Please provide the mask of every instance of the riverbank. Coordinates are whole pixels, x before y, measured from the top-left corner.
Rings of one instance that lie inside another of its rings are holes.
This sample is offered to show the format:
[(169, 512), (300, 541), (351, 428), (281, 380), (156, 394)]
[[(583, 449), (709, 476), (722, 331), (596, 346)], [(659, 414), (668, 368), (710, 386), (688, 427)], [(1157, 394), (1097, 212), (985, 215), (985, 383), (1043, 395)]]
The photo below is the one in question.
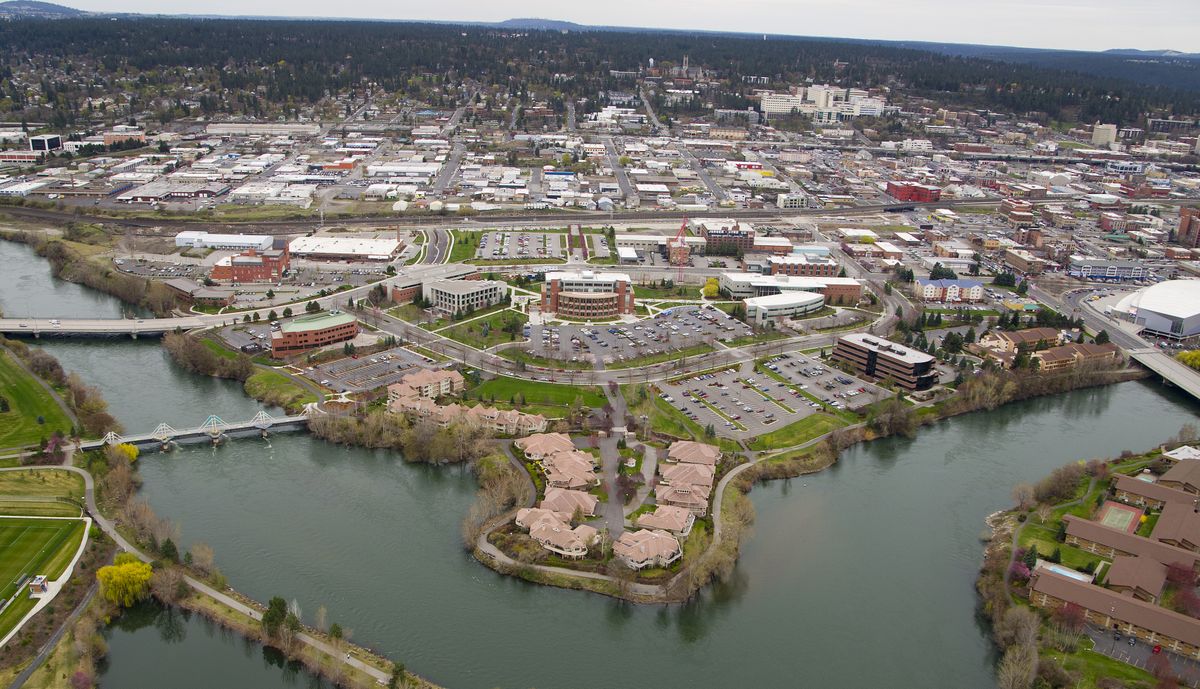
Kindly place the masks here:
[(1146, 374), (1140, 370), (1100, 366), (1084, 367), (1050, 376), (1007, 371), (986, 372), (958, 388), (953, 395), (931, 405), (913, 406), (889, 398), (869, 410), (863, 422), (831, 431), (797, 446), (769, 451), (734, 453), (740, 461), (728, 470), (714, 488), (711, 539), (700, 549), (685, 548), (680, 569), (664, 582), (648, 581), (619, 569), (612, 574), (576, 570), (567, 567), (533, 564), (507, 555), (492, 542), (491, 535), (512, 521), (516, 509), (494, 520), (476, 540), (472, 553), (477, 561), (500, 573), (547, 586), (588, 591), (640, 604), (679, 603), (693, 598), (704, 585), (729, 578), (739, 557), (743, 540), (755, 521), (754, 508), (747, 494), (760, 482), (815, 474), (835, 465), (842, 452), (858, 444), (898, 435), (912, 438), (920, 427), (974, 411), (994, 409), (1010, 402), (1143, 378)]
[[(1149, 636), (1139, 654), (1136, 639), (1150, 633), (1150, 629), (1125, 630), (1125, 623), (1116, 617), (1100, 624), (1087, 609), (1070, 602), (1058, 608), (1034, 604), (1032, 578), (1066, 572), (1098, 591), (1109, 585), (1125, 587), (1127, 582), (1107, 581), (1115, 563), (1123, 554), (1096, 554), (1103, 551), (1068, 536), (1066, 518), (1103, 521), (1112, 504), (1142, 517), (1129, 525), (1129, 533), (1149, 539), (1159, 515), (1151, 509), (1129, 505), (1112, 486), (1116, 477), (1160, 474), (1173, 463), (1163, 457), (1163, 450), (1196, 440), (1196, 426), (1188, 424), (1164, 445), (1144, 453), (1125, 452), (1118, 458), (1084, 460), (1060, 467), (1034, 485), (1018, 484), (1013, 490), (1014, 507), (988, 515), (982, 564), (975, 583), (983, 616), (989, 621), (995, 646), (1003, 653), (999, 673), (1017, 682), (1011, 687), (1029, 687), (1034, 677), (1045, 679), (1049, 686), (1094, 687), (1176, 686), (1178, 680), (1192, 684), (1196, 679), (1195, 661), (1171, 655), (1166, 637)], [(1141, 591), (1137, 597), (1194, 618), (1200, 611), (1185, 606), (1187, 585), (1168, 572), (1164, 591)], [(1119, 628), (1131, 636), (1128, 645), (1119, 633), (1107, 650), (1097, 642)], [(1152, 578), (1140, 580), (1139, 587), (1153, 588)], [(1103, 615), (1114, 614), (1106, 603)]]
[(111, 249), (111, 237), (99, 232), (96, 239), (104, 243), (91, 244), (69, 239), (71, 235), (69, 228), (65, 238), (51, 237), (46, 234), (24, 231), (0, 231), (0, 239), (25, 244), (50, 263), (53, 277), (84, 286), (115, 297), (124, 303), (137, 308), (144, 308), (159, 316), (169, 315), (177, 305), (176, 297), (165, 284), (124, 274), (114, 269), (109, 260), (101, 256)]

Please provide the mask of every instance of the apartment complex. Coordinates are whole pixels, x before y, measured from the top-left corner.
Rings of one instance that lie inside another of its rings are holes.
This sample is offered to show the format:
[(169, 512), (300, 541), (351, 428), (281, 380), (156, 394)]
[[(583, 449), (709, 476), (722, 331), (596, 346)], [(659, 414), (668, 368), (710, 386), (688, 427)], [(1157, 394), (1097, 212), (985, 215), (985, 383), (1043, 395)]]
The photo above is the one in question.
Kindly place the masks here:
[(635, 312), (635, 300), (631, 280), (628, 274), (585, 270), (581, 271), (557, 271), (548, 273), (542, 291), (541, 307), (543, 311), (575, 318), (606, 318)]
[(332, 312), (302, 316), (282, 324), (280, 328), (272, 333), (271, 345), (273, 357), (279, 358), (316, 348), (353, 339), (359, 332), (358, 322), (354, 316), (346, 313), (331, 311)]
[(982, 282), (967, 280), (939, 279), (940, 280), (918, 279), (916, 282), (915, 295), (924, 301), (955, 303), (965, 302), (970, 303), (983, 301), (984, 289)]
[(838, 338), (832, 357), (836, 360), (850, 364), (857, 373), (877, 379), (892, 379), (899, 386), (908, 390), (924, 390), (930, 388), (937, 380), (938, 375), (934, 365), (934, 357), (914, 349), (861, 333), (853, 333)]
[(770, 275), (783, 275), (809, 277), (836, 277), (840, 270), (839, 264), (831, 258), (814, 253), (794, 253), (783, 256), (770, 256), (767, 265)]

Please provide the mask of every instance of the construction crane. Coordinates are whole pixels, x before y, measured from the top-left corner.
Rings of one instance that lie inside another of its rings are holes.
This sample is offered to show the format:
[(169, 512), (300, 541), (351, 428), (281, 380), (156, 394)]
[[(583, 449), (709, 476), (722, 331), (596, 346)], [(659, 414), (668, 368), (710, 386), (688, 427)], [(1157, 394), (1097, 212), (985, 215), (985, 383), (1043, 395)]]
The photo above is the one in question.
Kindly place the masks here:
[(689, 250), (685, 239), (687, 234), (688, 220), (684, 217), (681, 225), (675, 237), (668, 241), (668, 258), (671, 265), (677, 266), (676, 284), (682, 284), (684, 277), (684, 270), (689, 264)]

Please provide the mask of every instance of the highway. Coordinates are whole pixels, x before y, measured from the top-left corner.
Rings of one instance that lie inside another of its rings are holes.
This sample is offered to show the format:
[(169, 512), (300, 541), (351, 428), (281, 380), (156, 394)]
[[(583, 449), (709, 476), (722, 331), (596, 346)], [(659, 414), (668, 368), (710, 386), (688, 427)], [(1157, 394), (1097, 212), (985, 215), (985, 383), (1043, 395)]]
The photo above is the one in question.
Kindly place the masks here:
[(1171, 384), (1200, 400), (1200, 373), (1178, 361), (1173, 357), (1142, 338), (1127, 331), (1116, 320), (1097, 311), (1086, 298), (1099, 287), (1070, 290), (1060, 298), (1035, 286), (1030, 289), (1030, 296), (1057, 309), (1062, 313), (1083, 319), (1085, 326), (1093, 332), (1106, 331), (1109, 335), (1110, 341), (1123, 349), (1132, 358)]

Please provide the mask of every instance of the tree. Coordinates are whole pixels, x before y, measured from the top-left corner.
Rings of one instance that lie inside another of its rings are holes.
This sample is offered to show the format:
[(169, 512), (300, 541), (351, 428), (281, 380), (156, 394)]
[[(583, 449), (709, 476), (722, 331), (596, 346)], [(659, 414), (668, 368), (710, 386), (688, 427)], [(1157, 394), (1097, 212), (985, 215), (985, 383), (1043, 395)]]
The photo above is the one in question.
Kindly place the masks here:
[(283, 311), (283, 317), (286, 318), (290, 318), (293, 314), (293, 310), (289, 307), (285, 307)]
[(179, 554), (177, 546), (171, 538), (166, 538), (159, 547), (160, 552), (164, 558), (173, 563), (178, 562), (179, 558)]
[(1052, 618), (1061, 631), (1076, 635), (1082, 632), (1085, 622), (1085, 610), (1080, 605), (1068, 602), (1054, 611)]
[(707, 299), (712, 299), (717, 297), (720, 289), (718, 280), (715, 278), (708, 278), (702, 290), (703, 297)]
[(142, 562), (130, 553), (117, 554), (113, 565), (100, 568), (96, 575), (99, 582), (101, 596), (120, 607), (129, 607), (146, 597), (149, 591), (149, 586), (153, 571), (150, 564)]
[(268, 300), (271, 300), (275, 298), (275, 294), (273, 290), (269, 288), (267, 292), (266, 291), (266, 296)]
[(1032, 644), (1017, 644), (1012, 646), (1005, 652), (997, 672), (997, 680), (1001, 689), (1029, 689), (1032, 685), (1036, 672), (1038, 660), (1036, 647)]
[(1103, 329), (1098, 332), (1093, 340), (1095, 344), (1106, 344), (1110, 342), (1110, 337), (1107, 331)]
[(266, 318), (270, 321), (275, 321), (278, 319), (278, 315), (276, 311), (275, 310), (271, 310)]
[(288, 608), (287, 603), (282, 597), (276, 596), (270, 599), (267, 611), (263, 613), (261, 620), (262, 627), (266, 635), (270, 639), (275, 639), (278, 635), (288, 616)]
[(388, 689), (398, 689), (403, 686), (407, 686), (406, 666), (402, 663), (398, 662), (393, 665), (392, 673), (388, 683)]

